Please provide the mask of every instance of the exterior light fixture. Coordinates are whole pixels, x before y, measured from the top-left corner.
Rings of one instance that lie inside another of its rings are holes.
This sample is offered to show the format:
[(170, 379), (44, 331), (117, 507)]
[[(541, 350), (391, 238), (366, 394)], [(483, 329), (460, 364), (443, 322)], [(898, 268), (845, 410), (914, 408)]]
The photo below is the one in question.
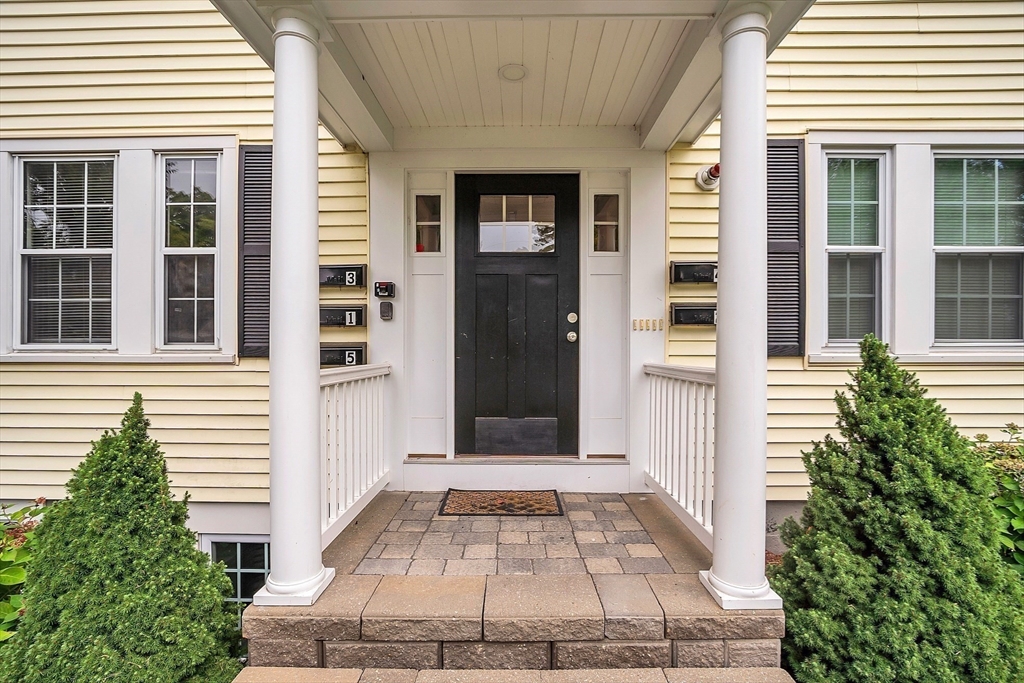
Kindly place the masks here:
[(705, 166), (699, 169), (695, 177), (696, 184), (702, 191), (712, 191), (718, 188), (720, 177), (720, 164), (715, 164), (712, 166)]
[(498, 74), (501, 79), (510, 82), (517, 82), (522, 80), (527, 76), (528, 72), (525, 66), (518, 64), (507, 64), (499, 68)]

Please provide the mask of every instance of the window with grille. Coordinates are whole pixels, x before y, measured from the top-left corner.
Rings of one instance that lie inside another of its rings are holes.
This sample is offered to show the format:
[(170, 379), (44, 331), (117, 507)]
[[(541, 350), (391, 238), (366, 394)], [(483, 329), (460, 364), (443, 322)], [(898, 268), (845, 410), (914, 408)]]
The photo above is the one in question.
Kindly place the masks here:
[(934, 159), (935, 338), (938, 342), (1013, 341), (1023, 339), (1024, 269), (1024, 158), (972, 158), (939, 156)]
[(164, 227), (162, 239), (164, 308), (163, 343), (167, 345), (212, 345), (216, 343), (216, 288), (218, 229), (218, 157), (167, 157), (163, 159), (164, 183)]
[(827, 233), (828, 304), (827, 321), (829, 342), (856, 342), (869, 333), (879, 334), (881, 314), (881, 260), (884, 250), (881, 245), (880, 158), (828, 157), (827, 164)]
[(28, 344), (81, 345), (110, 345), (112, 338), (112, 261), (114, 245), (114, 158), (88, 159), (25, 160), (22, 167), (23, 205), (21, 254), (22, 264), (22, 342)]
[(244, 608), (253, 601), (253, 596), (265, 583), (270, 571), (269, 543), (238, 541), (233, 538), (209, 539), (209, 551), (212, 561), (225, 563), (225, 572), (231, 582), (231, 592), (225, 601), (237, 603), (239, 619)]

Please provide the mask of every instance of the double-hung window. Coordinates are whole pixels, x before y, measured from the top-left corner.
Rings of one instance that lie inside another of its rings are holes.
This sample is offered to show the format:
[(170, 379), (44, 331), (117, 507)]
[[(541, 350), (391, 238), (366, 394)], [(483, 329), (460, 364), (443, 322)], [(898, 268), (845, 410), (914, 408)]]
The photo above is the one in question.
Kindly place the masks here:
[(112, 262), (114, 246), (114, 158), (25, 159), (22, 165), (21, 314), (21, 344), (108, 347), (112, 341)]
[(1024, 158), (936, 155), (934, 163), (935, 343), (993, 342), (1018, 341), (1023, 338), (1024, 268)]
[(233, 136), (170, 136), (147, 138), (0, 139), (0, 282), (0, 358), (5, 362), (176, 362), (231, 363), (236, 357), (238, 330), (235, 300), (239, 282), (237, 252), (238, 142)]
[(807, 138), (807, 337), (810, 362), (857, 363), (857, 342), (869, 331), (881, 339), (906, 363), (1018, 363), (1024, 346), (1024, 153), (1017, 133), (993, 131), (811, 131)]
[(214, 156), (168, 156), (163, 158), (164, 192), (164, 228), (162, 237), (163, 289), (163, 345), (176, 345), (209, 346), (216, 343), (216, 298), (218, 227), (218, 158)]
[(883, 247), (880, 193), (882, 165), (880, 157), (830, 156), (827, 160), (827, 336), (829, 343), (855, 343), (868, 333), (879, 334), (881, 325), (881, 282)]

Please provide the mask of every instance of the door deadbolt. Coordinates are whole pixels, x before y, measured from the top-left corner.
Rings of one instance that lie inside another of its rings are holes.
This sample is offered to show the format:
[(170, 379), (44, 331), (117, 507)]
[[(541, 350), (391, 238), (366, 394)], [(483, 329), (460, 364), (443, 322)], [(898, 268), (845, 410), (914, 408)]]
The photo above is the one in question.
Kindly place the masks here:
[(576, 323), (578, 320), (578, 315), (574, 312), (567, 314), (567, 321), (570, 323)]
[(575, 331), (571, 331), (567, 333), (566, 338), (569, 342), (576, 342), (578, 338), (578, 337), (577, 333)]

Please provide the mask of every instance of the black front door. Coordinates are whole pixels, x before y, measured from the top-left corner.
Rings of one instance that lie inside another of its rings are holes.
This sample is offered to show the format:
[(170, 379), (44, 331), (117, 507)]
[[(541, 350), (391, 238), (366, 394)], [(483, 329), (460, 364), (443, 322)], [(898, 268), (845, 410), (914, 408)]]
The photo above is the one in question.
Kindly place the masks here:
[(457, 454), (548, 455), (578, 453), (578, 392), (579, 218), (579, 176), (562, 174), (476, 175), (458, 174), (455, 183), (456, 290), (455, 295), (455, 446)]

